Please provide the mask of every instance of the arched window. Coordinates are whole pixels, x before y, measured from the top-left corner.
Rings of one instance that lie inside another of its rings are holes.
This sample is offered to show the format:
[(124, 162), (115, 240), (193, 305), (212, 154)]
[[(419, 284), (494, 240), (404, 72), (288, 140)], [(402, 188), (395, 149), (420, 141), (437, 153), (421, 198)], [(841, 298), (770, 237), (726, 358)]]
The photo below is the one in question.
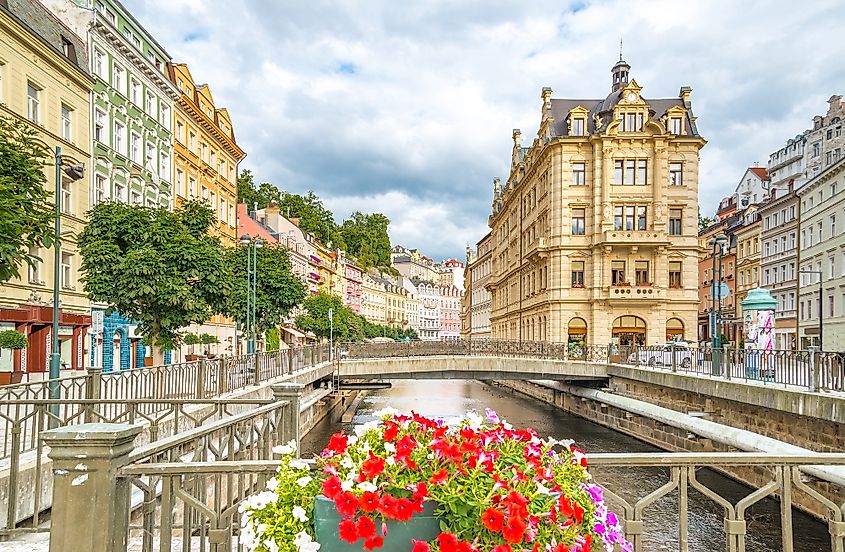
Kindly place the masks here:
[(615, 340), (617, 345), (624, 346), (630, 346), (645, 345), (646, 327), (646, 323), (643, 319), (636, 316), (627, 315), (618, 317), (613, 323), (612, 328), (612, 336)]
[(569, 357), (576, 358), (581, 358), (585, 357), (586, 347), (587, 323), (583, 318), (575, 317), (570, 320), (568, 324), (568, 335), (567, 344)]
[(684, 340), (684, 324), (680, 319), (676, 318), (672, 318), (667, 321), (666, 326), (666, 337), (667, 341), (680, 340)]

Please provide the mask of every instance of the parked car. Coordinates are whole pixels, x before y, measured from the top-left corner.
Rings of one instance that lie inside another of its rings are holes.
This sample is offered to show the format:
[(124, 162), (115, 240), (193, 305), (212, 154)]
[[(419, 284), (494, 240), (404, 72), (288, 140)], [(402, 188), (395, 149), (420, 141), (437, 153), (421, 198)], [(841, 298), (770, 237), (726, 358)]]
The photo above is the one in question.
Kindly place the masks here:
[(658, 346), (642, 348), (630, 355), (628, 361), (632, 363), (645, 364), (651, 367), (659, 366), (668, 367), (672, 367), (673, 355), (674, 354), (678, 366), (684, 369), (688, 369), (693, 365), (694, 357), (694, 353), (690, 348), (688, 343), (680, 341), (668, 343)]

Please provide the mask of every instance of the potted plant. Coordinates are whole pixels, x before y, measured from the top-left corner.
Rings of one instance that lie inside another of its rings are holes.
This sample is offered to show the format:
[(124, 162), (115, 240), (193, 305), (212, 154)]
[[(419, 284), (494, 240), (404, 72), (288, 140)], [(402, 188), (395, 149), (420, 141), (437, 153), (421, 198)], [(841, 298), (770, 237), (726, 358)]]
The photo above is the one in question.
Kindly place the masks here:
[[(14, 351), (26, 348), (29, 344), (26, 336), (21, 332), (14, 330), (0, 331), (0, 385), (6, 385), (21, 382), (22, 372), (14, 370)], [(8, 359), (4, 355), (3, 350), (9, 350)]]
[[(208, 345), (220, 343), (217, 337), (208, 333), (204, 333), (199, 336), (199, 343), (203, 345)], [(214, 355), (210, 355), (206, 347), (204, 353), (208, 358), (213, 358)]]
[(475, 413), (447, 421), (431, 419), (415, 414), (399, 414), (392, 410), (379, 413), (380, 419), (355, 428), (354, 435), (335, 434), (317, 461), (317, 471), (311, 471), (311, 464), (297, 458), (293, 442), (273, 450), (281, 455), (280, 466), (265, 490), (241, 503), (242, 522), (241, 543), (254, 552), (348, 552), (366, 550), (429, 552), (517, 552), (527, 549), (548, 552), (584, 552), (619, 549), (628, 552), (633, 548), (624, 538), (617, 517), (604, 506), (601, 489), (590, 480), (585, 454), (569, 442), (541, 438), (532, 429), (516, 429), (488, 409), (485, 417)]
[(194, 350), (196, 345), (201, 344), (201, 338), (198, 334), (189, 333), (185, 335), (183, 342), (189, 347), (189, 353), (185, 357), (186, 361), (194, 361), (198, 359), (198, 355), (196, 355)]

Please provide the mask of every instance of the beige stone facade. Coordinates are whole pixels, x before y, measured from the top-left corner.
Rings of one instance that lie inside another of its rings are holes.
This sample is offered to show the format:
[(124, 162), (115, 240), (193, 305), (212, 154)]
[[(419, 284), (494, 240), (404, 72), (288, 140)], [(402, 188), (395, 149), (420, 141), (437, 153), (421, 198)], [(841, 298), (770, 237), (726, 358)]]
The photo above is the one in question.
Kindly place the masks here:
[(644, 99), (640, 85), (628, 79), (629, 66), (621, 60), (613, 69), (613, 91), (603, 100), (553, 100), (551, 89), (543, 89), (539, 132), (528, 147), (522, 147), (520, 131), (515, 130), (511, 172), (504, 186), (495, 180), (493, 209), (489, 221), (492, 232), (492, 272), (489, 283), (492, 293), (491, 327), (494, 338), (596, 344), (663, 343), (670, 329), (687, 339), (695, 339), (698, 304), (698, 267), (697, 212), (699, 151), (706, 142), (698, 133), (690, 102), (691, 89), (684, 87), (675, 99)]
[(491, 294), (488, 288), (492, 271), (492, 233), (488, 234), (478, 242), (474, 256), (469, 248), (467, 252), (467, 265), (465, 273), (465, 283), (466, 291), (462, 301), (462, 336), (466, 339), (486, 339), (492, 336), (490, 323), (491, 311)]

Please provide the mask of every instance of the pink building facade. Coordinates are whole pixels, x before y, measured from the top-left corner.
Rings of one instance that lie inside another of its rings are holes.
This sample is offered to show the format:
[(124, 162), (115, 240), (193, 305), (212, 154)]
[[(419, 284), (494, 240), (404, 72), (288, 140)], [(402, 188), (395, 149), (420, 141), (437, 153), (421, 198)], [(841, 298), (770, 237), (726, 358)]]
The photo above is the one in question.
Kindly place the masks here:
[(463, 293), (460, 289), (455, 286), (438, 286), (440, 309), (440, 331), (439, 336), (441, 340), (460, 339), (460, 327), (461, 323), (460, 319), (461, 301)]

